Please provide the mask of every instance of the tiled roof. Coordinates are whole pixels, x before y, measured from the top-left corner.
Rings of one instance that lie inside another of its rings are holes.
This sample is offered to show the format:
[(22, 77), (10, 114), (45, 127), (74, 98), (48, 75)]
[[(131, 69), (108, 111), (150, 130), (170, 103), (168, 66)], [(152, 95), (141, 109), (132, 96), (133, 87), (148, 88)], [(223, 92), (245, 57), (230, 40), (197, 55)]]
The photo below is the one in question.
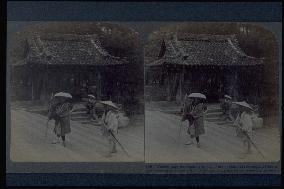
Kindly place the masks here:
[(126, 64), (129, 62), (124, 59), (110, 55), (101, 45), (99, 41), (95, 35), (88, 35), (54, 34), (47, 34), (43, 36), (35, 35), (27, 40), (28, 42), (29, 50), (25, 61), (21, 60), (21, 61), (15, 63), (15, 65), (20, 65), (24, 63), (32, 63), (54, 65), (61, 65), (65, 64), (72, 65), (111, 65)]
[(184, 36), (178, 38), (177, 35), (171, 35), (171, 37), (164, 40), (165, 47), (163, 56), (152, 62), (147, 65), (150, 66), (157, 66), (163, 64), (190, 65), (225, 65), (229, 66), (238, 65), (259, 65), (263, 64), (263, 58), (257, 58), (251, 57), (245, 54), (239, 46), (236, 37), (233, 35), (191, 35), (193, 34)]

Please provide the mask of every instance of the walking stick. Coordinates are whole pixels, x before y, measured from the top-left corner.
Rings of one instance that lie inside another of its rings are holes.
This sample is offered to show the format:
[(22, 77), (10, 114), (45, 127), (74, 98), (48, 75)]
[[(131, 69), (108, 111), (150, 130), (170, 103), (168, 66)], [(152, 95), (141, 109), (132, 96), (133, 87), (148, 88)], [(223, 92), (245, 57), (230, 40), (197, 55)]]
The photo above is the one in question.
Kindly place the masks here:
[[(49, 123), (50, 118), (49, 120), (49, 117), (46, 123), (45, 134), (45, 141), (47, 139), (47, 135)], [(48, 103), (48, 114), (50, 112), (51, 102), (51, 101), (53, 98), (53, 93), (52, 93)]]
[[(261, 151), (260, 151), (256, 145), (252, 140), (247, 133), (248, 132), (242, 131), (246, 136), (249, 140), (249, 141), (254, 147), (261, 156), (265, 159), (265, 157)], [(236, 126), (240, 129), (242, 128), (238, 125)]]
[(119, 145), (125, 154), (129, 157), (130, 157), (130, 156), (126, 150), (123, 146), (114, 135), (111, 131), (109, 131), (111, 135)]
[(45, 136), (45, 141), (47, 139), (47, 135), (49, 123), (49, 118), (46, 123)]
[(181, 138), (182, 122), (180, 119), (179, 129), (178, 136), (178, 144), (180, 144)]
[[(178, 141), (177, 139), (178, 143), (179, 144), (180, 144), (181, 138), (182, 123), (182, 120), (180, 120), (179, 128), (178, 135)], [(182, 115), (183, 117), (185, 106), (185, 102), (183, 104), (182, 111)], [(185, 101), (187, 95), (186, 93), (184, 100)]]

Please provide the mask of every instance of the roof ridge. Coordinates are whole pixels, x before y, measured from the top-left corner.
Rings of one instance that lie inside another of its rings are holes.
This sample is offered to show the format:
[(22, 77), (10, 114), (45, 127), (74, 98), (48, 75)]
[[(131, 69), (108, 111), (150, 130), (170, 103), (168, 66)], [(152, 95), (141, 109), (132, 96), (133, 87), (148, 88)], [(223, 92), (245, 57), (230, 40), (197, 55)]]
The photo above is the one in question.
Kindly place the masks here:
[(250, 56), (244, 52), (242, 48), (240, 48), (238, 41), (238, 39), (237, 38), (233, 38), (234, 41), (232, 41), (232, 40), (228, 38), (229, 45), (239, 54), (243, 56), (245, 56), (252, 59), (265, 59), (263, 58), (258, 58), (251, 56)]
[[(32, 60), (41, 59), (41, 61), (45, 61), (46, 63), (53, 62), (58, 58), (58, 52), (65, 52), (69, 47), (74, 50), (76, 55), (69, 55), (71, 56), (75, 56), (81, 59), (85, 59), (86, 57), (80, 57), (84, 55), (80, 53), (82, 50), (87, 51), (88, 55), (87, 55), (89, 59), (98, 59), (98, 58), (104, 62), (103, 64), (108, 65), (114, 64), (129, 63), (125, 57), (117, 57), (112, 55), (108, 52), (105, 49), (101, 44), (99, 39), (95, 33), (94, 35), (88, 34), (83, 35), (71, 34), (59, 34), (49, 33), (45, 35), (43, 34), (41, 35), (37, 33), (33, 33), (33, 35), (30, 35), (27, 39), (30, 50), (27, 55), (28, 60)], [(63, 44), (65, 48), (61, 48)]]
[[(104, 57), (108, 57), (119, 60), (119, 59), (123, 60), (123, 58), (114, 56), (112, 55), (103, 47), (102, 46), (97, 34), (72, 34), (68, 33), (64, 34), (60, 33), (45, 33), (41, 35), (37, 34), (37, 35), (32, 37), (32, 39), (37, 40), (35, 41), (31, 40), (36, 43), (36, 41), (40, 40), (41, 43), (43, 41), (41, 40), (56, 41), (87, 41), (91, 42), (97, 51)], [(38, 44), (35, 44), (35, 47), (38, 48)], [(39, 56), (43, 54), (45, 52), (43, 52), (39, 54)], [(43, 45), (43, 44), (44, 43), (40, 44)]]
[[(228, 42), (230, 46), (234, 49), (234, 51), (238, 53), (239, 55), (254, 59), (265, 59), (263, 58), (258, 58), (247, 55), (239, 46), (237, 36), (236, 38), (236, 34), (218, 35), (220, 34), (193, 34), (189, 33), (191, 34), (185, 34), (185, 36), (181, 37), (182, 36), (178, 36), (175, 34), (171, 36), (177, 36), (170, 39), (172, 40), (176, 39), (178, 41), (176, 42), (185, 41), (189, 41), (192, 39), (195, 41), (216, 41)], [(183, 45), (179, 43), (179, 44), (178, 48), (182, 48)], [(190, 40), (187, 39), (188, 35), (190, 38)], [(179, 40), (182, 39), (184, 40)]]
[(218, 35), (220, 34), (195, 34), (191, 33), (189, 34), (184, 34), (183, 36), (179, 36), (177, 37), (179, 41), (197, 40), (204, 41), (224, 41), (224, 42), (228, 39), (232, 38), (236, 38), (236, 34)]
[(104, 47), (103, 48), (99, 40), (100, 39), (95, 39), (95, 42), (94, 40), (91, 36), (90, 38), (90, 41), (98, 51), (99, 53), (105, 57), (107, 57), (119, 60), (125, 60), (121, 57), (119, 57), (111, 55), (108, 51), (106, 51)]
[(98, 35), (96, 34), (72, 34), (68, 33), (62, 34), (64, 33), (45, 33), (39, 36), (42, 40), (59, 41), (75, 41), (79, 40), (82, 41), (89, 40), (90, 36), (92, 36), (94, 38), (98, 38)]

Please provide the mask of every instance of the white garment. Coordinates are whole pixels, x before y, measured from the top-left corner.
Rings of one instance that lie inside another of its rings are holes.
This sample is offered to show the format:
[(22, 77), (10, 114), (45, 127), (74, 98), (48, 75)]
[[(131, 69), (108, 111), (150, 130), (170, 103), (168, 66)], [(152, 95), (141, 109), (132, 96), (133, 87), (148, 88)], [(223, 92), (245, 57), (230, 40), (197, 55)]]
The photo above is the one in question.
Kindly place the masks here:
[(234, 123), (234, 125), (235, 125), (239, 127), (244, 131), (251, 137), (252, 137), (252, 131), (253, 123), (251, 115), (246, 112), (243, 112), (239, 117), (239, 114)]
[(244, 131), (249, 132), (247, 133), (251, 133), (252, 131), (253, 124), (251, 115), (247, 114), (249, 113), (243, 112), (240, 117), (240, 124)]
[(102, 117), (102, 121), (104, 122), (106, 128), (112, 131), (114, 134), (117, 133), (118, 129), (118, 115), (112, 111), (110, 109), (110, 112), (109, 110), (105, 116), (105, 112)]
[(130, 122), (129, 118), (122, 113), (118, 113), (118, 128), (122, 128), (128, 126), (129, 122)]
[(252, 117), (253, 129), (260, 128), (264, 127), (263, 126), (263, 119), (259, 117), (255, 114), (253, 114)]

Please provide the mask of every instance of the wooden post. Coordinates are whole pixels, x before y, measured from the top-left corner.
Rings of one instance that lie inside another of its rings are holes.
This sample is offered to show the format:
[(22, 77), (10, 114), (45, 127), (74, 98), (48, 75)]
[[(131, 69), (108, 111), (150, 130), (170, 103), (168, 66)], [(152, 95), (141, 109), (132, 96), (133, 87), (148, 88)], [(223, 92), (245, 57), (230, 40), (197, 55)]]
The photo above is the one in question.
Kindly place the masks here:
[(183, 64), (182, 70), (180, 74), (179, 82), (180, 90), (179, 91), (180, 95), (179, 93), (180, 97), (180, 103), (182, 104), (183, 93), (182, 88), (183, 90), (183, 84), (184, 80), (183, 82), (184, 78), (184, 66)]
[(32, 76), (31, 85), (31, 100), (34, 100), (34, 85), (33, 78)]
[(97, 76), (98, 77), (97, 80), (97, 96), (100, 101), (101, 99), (101, 72), (99, 69)]
[(47, 90), (49, 81), (48, 76), (48, 68), (47, 68), (44, 74), (43, 85), (43, 98), (44, 100), (48, 99), (48, 88)]
[(235, 69), (234, 74), (233, 85), (232, 83), (233, 87), (233, 94), (235, 99), (238, 100), (239, 98), (238, 92), (239, 94), (238, 89), (238, 83), (237, 79), (238, 81), (237, 72)]
[(182, 100), (181, 101), (182, 97), (181, 98), (182, 94), (182, 73), (180, 73), (179, 76), (179, 98), (180, 104)]
[(35, 69), (31, 68), (30, 76), (31, 78), (31, 100), (34, 100), (34, 74), (33, 70)]
[(167, 101), (171, 101), (171, 74), (167, 68)]

